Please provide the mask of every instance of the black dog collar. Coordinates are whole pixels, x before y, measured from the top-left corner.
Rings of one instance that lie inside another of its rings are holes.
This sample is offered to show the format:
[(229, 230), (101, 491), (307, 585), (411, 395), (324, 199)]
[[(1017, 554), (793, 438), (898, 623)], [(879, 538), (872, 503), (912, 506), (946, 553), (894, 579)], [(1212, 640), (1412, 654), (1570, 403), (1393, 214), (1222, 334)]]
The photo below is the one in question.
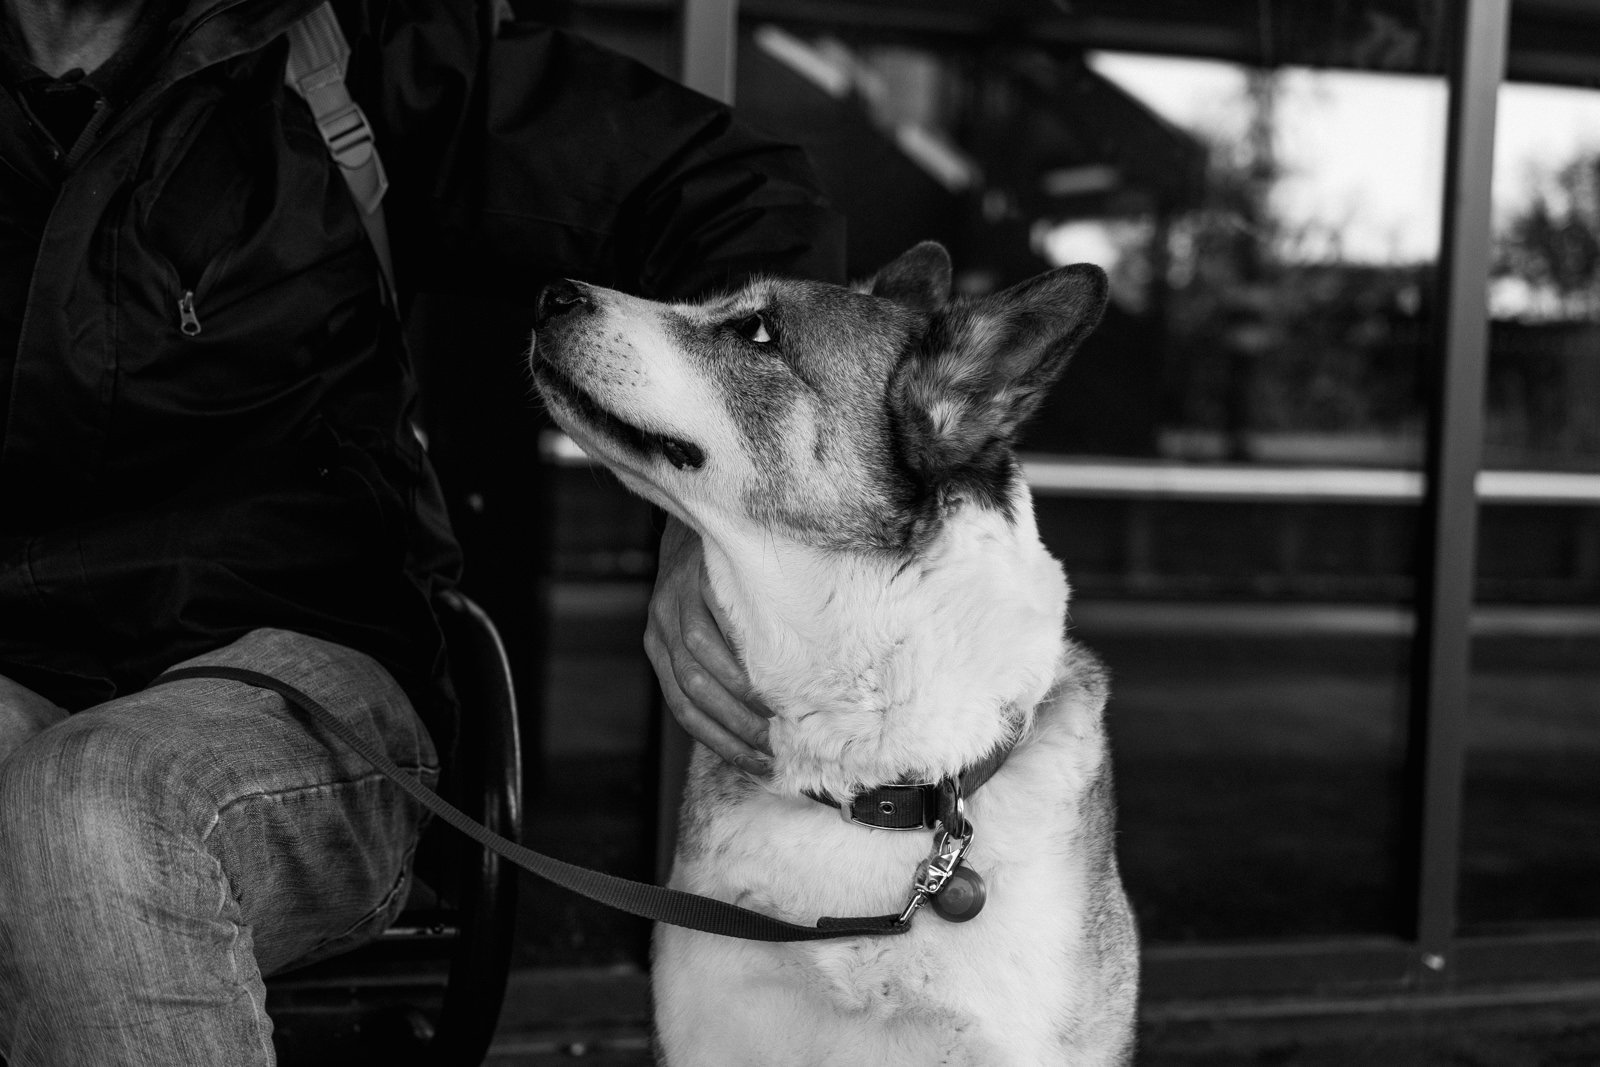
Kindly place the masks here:
[(936, 782), (887, 784), (864, 791), (843, 800), (809, 790), (804, 793), (810, 799), (838, 810), (846, 822), (877, 829), (915, 831), (933, 829), (941, 825), (954, 835), (961, 836), (965, 829), (965, 820), (960, 805), (961, 799), (970, 795), (996, 772), (1010, 754), (1011, 745), (1000, 747), (956, 776), (948, 776)]

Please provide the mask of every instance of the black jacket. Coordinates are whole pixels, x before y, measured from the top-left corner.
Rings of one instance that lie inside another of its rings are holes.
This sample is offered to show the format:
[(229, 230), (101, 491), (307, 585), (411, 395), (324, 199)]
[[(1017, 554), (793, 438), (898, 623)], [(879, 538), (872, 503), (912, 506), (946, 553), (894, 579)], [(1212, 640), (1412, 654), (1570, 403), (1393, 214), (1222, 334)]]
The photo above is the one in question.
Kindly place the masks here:
[[(455, 559), (422, 452), (409, 428), (414, 389), (395, 317), (380, 301), (376, 262), (350, 197), (301, 99), (283, 85), (284, 29), (315, 1), (195, 0), (161, 33), (126, 89), (91, 116), (85, 135), (62, 155), (40, 131), (40, 99), (12, 66), (0, 103), (0, 671), (74, 709), (140, 687), (167, 665), (267, 625), (318, 635), (374, 654), (426, 706), (441, 664), (430, 597), (454, 577)], [(841, 225), (823, 202), (801, 153), (749, 135), (719, 106), (614, 55), (559, 32), (528, 26), (496, 39), (477, 3), (368, 2), (336, 5), (353, 51), (347, 82), (371, 121), (391, 185), (385, 205), (401, 287), (529, 300), (545, 280), (570, 275), (655, 296), (679, 296), (735, 281), (756, 269), (836, 278), (842, 263)], [(471, 358), (519, 359), (506, 351)]]

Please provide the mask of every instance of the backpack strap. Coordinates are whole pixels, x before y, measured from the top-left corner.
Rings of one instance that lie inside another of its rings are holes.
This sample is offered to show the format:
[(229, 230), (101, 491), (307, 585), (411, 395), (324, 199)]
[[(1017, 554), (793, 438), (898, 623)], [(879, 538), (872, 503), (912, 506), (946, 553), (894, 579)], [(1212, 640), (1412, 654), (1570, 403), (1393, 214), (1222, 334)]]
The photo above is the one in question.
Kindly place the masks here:
[(354, 199), (380, 266), (386, 300), (398, 307), (391, 252), (381, 204), (388, 184), (371, 127), (358, 104), (352, 99), (343, 80), (350, 50), (330, 3), (324, 2), (288, 28), (289, 54), (284, 81), (305, 100), (313, 114), (319, 130)]

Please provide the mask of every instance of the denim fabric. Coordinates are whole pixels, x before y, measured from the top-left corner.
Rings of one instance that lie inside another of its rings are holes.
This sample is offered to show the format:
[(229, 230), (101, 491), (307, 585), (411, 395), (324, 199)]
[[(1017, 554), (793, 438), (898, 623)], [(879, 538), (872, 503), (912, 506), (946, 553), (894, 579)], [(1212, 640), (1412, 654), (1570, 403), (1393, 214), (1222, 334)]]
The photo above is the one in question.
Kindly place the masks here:
[[(237, 683), (203, 678), (161, 686), (88, 709), (38, 733), (0, 761), (0, 1053), (15, 1067), (258, 1065), (274, 1062), (261, 976), (345, 950), (381, 932), (405, 902), (411, 853), (423, 821), (415, 805), (357, 756), (313, 734), (276, 695)], [(373, 659), (340, 646), (284, 631), (260, 630), (184, 665), (223, 664), (255, 669), (296, 685), (382, 745), (396, 761), (432, 782), (438, 770), (433, 746), (401, 689)]]
[(66, 718), (68, 712), (46, 698), (4, 676), (0, 676), (0, 761), (21, 744), (40, 731)]

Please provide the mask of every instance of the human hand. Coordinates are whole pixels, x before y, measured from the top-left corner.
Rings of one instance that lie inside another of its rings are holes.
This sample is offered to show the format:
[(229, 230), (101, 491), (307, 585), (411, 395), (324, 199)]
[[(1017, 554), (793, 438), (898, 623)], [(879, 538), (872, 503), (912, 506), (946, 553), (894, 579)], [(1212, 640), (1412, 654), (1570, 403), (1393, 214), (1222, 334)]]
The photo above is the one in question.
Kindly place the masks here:
[(643, 644), (659, 680), (667, 707), (686, 731), (725, 760), (753, 774), (764, 776), (771, 772), (765, 719), (773, 714), (759, 700), (725, 636), (730, 628), (710, 593), (699, 536), (670, 516), (661, 541), (658, 571)]

